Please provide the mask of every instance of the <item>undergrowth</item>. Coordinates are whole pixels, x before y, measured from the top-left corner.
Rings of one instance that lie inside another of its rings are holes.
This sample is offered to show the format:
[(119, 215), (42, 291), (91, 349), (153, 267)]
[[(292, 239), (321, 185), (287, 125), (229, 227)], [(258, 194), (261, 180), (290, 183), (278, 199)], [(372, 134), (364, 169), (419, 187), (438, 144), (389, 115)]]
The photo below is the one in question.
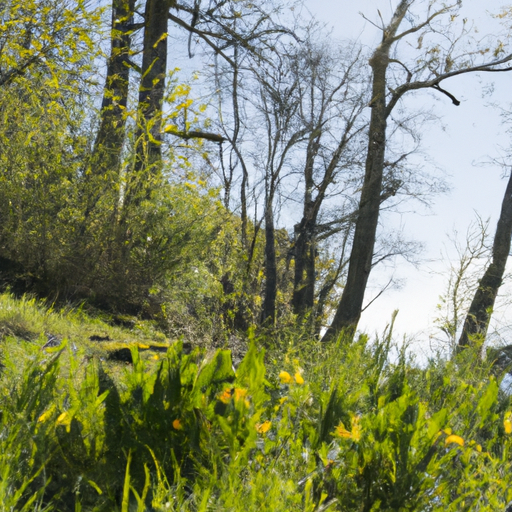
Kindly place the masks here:
[[(467, 350), (460, 358), (447, 361), (436, 357), (421, 369), (408, 357), (406, 349), (395, 350), (390, 333), (374, 341), (362, 336), (349, 345), (342, 337), (336, 344), (325, 345), (290, 335), (278, 344), (248, 335), (246, 356), (234, 370), (230, 350), (207, 351), (198, 348), (185, 355), (182, 340), (169, 344), (166, 353), (142, 352), (143, 344), (156, 335), (149, 326), (127, 331), (89, 317), (79, 310), (55, 311), (31, 299), (18, 300), (7, 294), (0, 296), (0, 322), (2, 365), (0, 384), (0, 511), (284, 511), (501, 511), (512, 497), (511, 455), (512, 417), (510, 400), (500, 392), (499, 383), (485, 364)], [(100, 347), (92, 348), (87, 336), (97, 333), (122, 340), (131, 351), (131, 363), (110, 361)], [(60, 338), (57, 346), (43, 348), (49, 332)]]

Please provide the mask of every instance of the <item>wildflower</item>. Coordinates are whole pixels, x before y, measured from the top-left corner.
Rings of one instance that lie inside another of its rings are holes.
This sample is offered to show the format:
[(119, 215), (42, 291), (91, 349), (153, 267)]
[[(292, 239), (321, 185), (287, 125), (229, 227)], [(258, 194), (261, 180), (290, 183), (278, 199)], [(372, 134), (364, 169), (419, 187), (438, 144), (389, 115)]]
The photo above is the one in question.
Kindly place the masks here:
[(231, 389), (225, 389), (218, 397), (218, 398), (222, 403), (227, 404), (228, 404), (231, 398)]
[(235, 402), (237, 402), (243, 399), (246, 407), (249, 407), (250, 405), (249, 401), (246, 397), (247, 393), (247, 390), (239, 388), (235, 388), (234, 391), (234, 398)]
[(510, 412), (508, 412), (506, 417), (505, 418), (503, 423), (506, 435), (512, 433), (512, 413)]
[(55, 405), (52, 405), (49, 409), (42, 414), (41, 415), (38, 419), (38, 422), (43, 423), (51, 416), (55, 409)]
[(341, 438), (351, 438), (352, 436), (351, 432), (347, 430), (342, 422), (339, 422), (341, 423), (337, 426), (333, 435), (334, 435)]
[(267, 420), (262, 423), (260, 423), (256, 424), (256, 429), (258, 433), (262, 433), (263, 434), (269, 431), (272, 425), (273, 424), (269, 421)]
[(281, 383), (286, 384), (290, 383), (292, 381), (292, 377), (291, 376), (288, 372), (284, 371), (283, 371), (281, 372), (280, 372), (279, 376)]
[(175, 419), (172, 424), (173, 428), (176, 430), (182, 430), (183, 426), (182, 428), (181, 420), (179, 419)]
[(62, 412), (57, 419), (56, 424), (57, 426), (69, 423), (68, 418), (68, 412)]
[(462, 437), (452, 434), (447, 437), (445, 441), (445, 446), (446, 446), (453, 443), (460, 445), (461, 447), (464, 446), (464, 440)]
[(361, 437), (361, 433), (360, 416), (356, 415), (357, 416), (352, 417), (351, 422), (352, 427), (351, 432), (351, 436), (353, 440), (357, 442), (359, 441)]
[(295, 373), (295, 380), (298, 385), (301, 385), (305, 382), (303, 378), (299, 372)]
[(235, 388), (234, 391), (234, 395), (235, 401), (237, 401), (243, 398), (247, 395), (247, 390), (239, 388)]

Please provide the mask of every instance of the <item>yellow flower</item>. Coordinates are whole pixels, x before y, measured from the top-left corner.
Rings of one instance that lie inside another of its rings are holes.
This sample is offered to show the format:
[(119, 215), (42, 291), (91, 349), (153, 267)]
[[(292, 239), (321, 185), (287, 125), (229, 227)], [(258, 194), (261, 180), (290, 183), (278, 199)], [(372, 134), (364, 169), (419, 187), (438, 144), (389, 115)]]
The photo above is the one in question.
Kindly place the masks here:
[(262, 423), (260, 423), (256, 424), (256, 429), (258, 433), (265, 433), (269, 431), (272, 425), (273, 424), (269, 421), (267, 420)]
[(42, 414), (41, 415), (38, 419), (38, 422), (44, 423), (47, 419), (51, 416), (55, 409), (55, 405), (52, 405), (49, 409)]
[(305, 382), (303, 378), (299, 372), (295, 373), (295, 380), (297, 384), (301, 385)]
[(341, 423), (337, 426), (333, 435), (343, 438), (351, 438), (352, 436), (351, 432), (347, 430), (342, 422), (339, 422)]
[(247, 390), (239, 388), (235, 388), (234, 391), (234, 397), (235, 401), (237, 401), (243, 398), (247, 395)]
[(292, 379), (291, 375), (287, 372), (285, 371), (281, 371), (283, 372), (280, 372), (279, 376), (281, 383), (282, 383), (286, 384), (291, 382), (292, 380)]
[(172, 424), (174, 429), (177, 430), (182, 430), (183, 426), (182, 428), (181, 420), (179, 419), (175, 419)]
[(507, 434), (511, 434), (512, 432), (512, 413), (510, 412), (508, 412), (505, 418), (503, 423), (506, 435)]
[(57, 419), (56, 424), (57, 425), (65, 424), (67, 423), (68, 413), (66, 412), (62, 412)]
[(225, 389), (218, 397), (218, 398), (222, 403), (227, 404), (228, 404), (231, 398), (231, 389)]
[(360, 440), (361, 436), (361, 431), (362, 431), (360, 423), (360, 416), (355, 415), (357, 416), (352, 417), (351, 422), (352, 427), (351, 432), (351, 436), (353, 440), (357, 442)]
[(461, 446), (464, 446), (464, 439), (461, 437), (453, 434), (451, 435), (450, 435), (446, 438), (445, 443), (446, 446), (453, 443), (457, 444)]
[(44, 422), (48, 419), (51, 414), (52, 411), (50, 410), (44, 413), (38, 418), (38, 422), (44, 423), (42, 422)]
[(249, 401), (246, 397), (247, 393), (247, 390), (239, 388), (235, 388), (234, 391), (234, 398), (235, 402), (237, 402), (243, 399), (244, 401), (245, 406), (247, 407), (251, 406)]

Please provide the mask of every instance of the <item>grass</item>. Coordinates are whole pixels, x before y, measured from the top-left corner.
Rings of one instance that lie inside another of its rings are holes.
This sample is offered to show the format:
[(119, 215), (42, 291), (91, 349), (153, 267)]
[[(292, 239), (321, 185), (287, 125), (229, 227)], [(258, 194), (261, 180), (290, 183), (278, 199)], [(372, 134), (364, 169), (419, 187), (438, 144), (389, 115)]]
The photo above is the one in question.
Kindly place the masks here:
[[(486, 363), (476, 363), (476, 355), (468, 352), (456, 360), (433, 359), (426, 368), (418, 368), (403, 349), (390, 361), (389, 352), (394, 348), (390, 332), (375, 342), (362, 335), (353, 343), (322, 345), (289, 332), (266, 352), (259, 347), (272, 345), (249, 334), (247, 354), (234, 371), (229, 350), (183, 352), (181, 341), (168, 340), (150, 323), (134, 323), (131, 329), (116, 327), (79, 309), (56, 310), (36, 300), (0, 295), (0, 329), (3, 366), (0, 381), (0, 511), (222, 511), (405, 511), (432, 512), (465, 510), (484, 512), (501, 510), (512, 497), (511, 453), (512, 415), (510, 399), (499, 392), (499, 382)], [(130, 362), (113, 360), (109, 355), (120, 349), (129, 349)], [(61, 343), (43, 348), (51, 334)], [(91, 336), (108, 337), (110, 341), (89, 341)], [(167, 347), (166, 354), (147, 347)]]

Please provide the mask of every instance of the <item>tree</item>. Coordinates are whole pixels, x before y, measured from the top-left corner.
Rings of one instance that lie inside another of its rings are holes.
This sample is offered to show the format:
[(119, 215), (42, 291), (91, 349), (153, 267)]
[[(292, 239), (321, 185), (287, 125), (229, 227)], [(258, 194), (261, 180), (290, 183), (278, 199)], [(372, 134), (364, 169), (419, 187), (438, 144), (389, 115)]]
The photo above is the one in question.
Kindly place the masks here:
[(492, 259), (486, 269), (479, 283), (466, 316), (458, 343), (458, 349), (461, 350), (474, 344), (484, 343), (498, 292), (503, 280), (506, 265), (510, 252), (512, 232), (512, 173), (510, 174), (503, 200), (494, 238), (492, 250)]
[[(505, 66), (512, 58), (512, 53), (498, 59), (502, 47), (496, 46), (495, 58), (476, 64), (477, 57), (486, 53), (485, 49), (471, 53), (465, 50), (456, 55), (455, 50), (460, 42), (461, 37), (453, 37), (449, 29), (434, 26), (440, 17), (448, 15), (453, 23), (461, 5), (460, 1), (452, 5), (436, 8), (436, 3), (430, 3), (423, 21), (416, 23), (417, 16), (410, 11), (416, 0), (400, 0), (389, 23), (379, 27), (382, 33), (382, 40), (373, 53), (369, 61), (372, 72), (372, 98), (370, 103), (371, 111), (364, 181), (362, 186), (346, 284), (332, 323), (323, 337), (323, 341), (333, 340), (345, 329), (349, 334), (354, 332), (361, 314), (365, 291), (372, 265), (380, 208), (385, 199), (383, 195), (383, 181), (387, 140), (387, 124), (392, 112), (405, 94), (413, 90), (428, 89), (437, 91), (449, 97), (456, 106), (460, 103), (453, 95), (439, 85), (446, 80), (462, 74), (478, 72), (508, 71), (512, 68)], [(417, 43), (418, 49), (440, 29), (447, 43), (444, 47), (441, 42), (434, 41), (423, 56), (416, 55), (407, 65), (393, 56), (398, 43), (413, 35), (418, 36)], [(395, 83), (388, 75), (389, 67), (393, 66)], [(409, 25), (400, 32), (400, 28), (404, 22)], [(462, 35), (467, 34), (463, 22)]]
[(125, 208), (138, 205), (141, 200), (150, 198), (151, 190), (158, 186), (160, 178), (159, 174), (162, 154), (162, 113), (166, 83), (168, 50), (167, 39), (168, 12), (174, 0), (147, 0), (145, 8), (141, 74), (139, 86), (137, 113), (137, 127), (135, 135), (134, 162), (127, 176), (124, 203)]
[(72, 75), (74, 66), (79, 68), (84, 61), (84, 54), (92, 50), (93, 42), (91, 36), (96, 31), (92, 28), (98, 22), (98, 11), (91, 8), (89, 0), (30, 0), (22, 2), (9, 0), (0, 3), (0, 16), (2, 27), (0, 38), (0, 86), (4, 87), (21, 77), (25, 76), (36, 69), (56, 72), (55, 78), (57, 81), (64, 71)]
[(97, 133), (92, 156), (92, 174), (101, 176), (106, 172), (111, 172), (115, 175), (119, 175), (121, 163), (121, 155), (126, 137), (126, 127), (129, 86), (129, 76), (131, 65), (133, 21), (135, 6), (135, 0), (112, 0), (111, 21), (110, 52), (107, 64), (107, 69), (100, 115), (100, 125)]
[(298, 118), (296, 114), (299, 108), (299, 103), (296, 96), (299, 85), (299, 77), (290, 72), (289, 66), (291, 62), (287, 55), (283, 53), (280, 57), (279, 65), (262, 69), (257, 78), (257, 87), (259, 91), (259, 103), (256, 108), (264, 128), (264, 141), (261, 156), (256, 158), (263, 172), (265, 197), (264, 202), (265, 248), (265, 282), (262, 323), (273, 327), (275, 321), (277, 288), (277, 268), (274, 214), (274, 201), (278, 192), (279, 185), (284, 173), (292, 158), (293, 152), (301, 142), (305, 139), (308, 129)]
[(0, 32), (0, 162), (0, 252), (2, 257), (16, 262), (19, 266), (20, 279), (40, 293), (48, 293), (52, 281), (55, 289), (60, 289), (73, 255), (70, 242), (73, 220), (80, 216), (73, 202), (79, 195), (80, 159), (85, 158), (88, 141), (84, 127), (86, 96), (85, 91), (90, 85), (90, 75), (94, 73), (95, 39), (98, 30), (99, 12), (87, 2), (42, 0), (37, 2), (2, 2), (0, 9), (2, 28)]
[[(314, 46), (305, 42), (298, 49), (298, 55), (294, 57), (293, 69), (299, 78), (299, 92), (297, 96), (300, 118), (308, 130), (306, 146), (301, 157), (303, 164), (302, 179), (304, 190), (302, 201), (302, 218), (295, 226), (293, 255), (294, 263), (294, 286), (292, 300), (293, 311), (301, 321), (310, 313), (310, 323), (314, 324), (317, 276), (316, 263), (319, 241), (328, 239), (338, 232), (350, 231), (354, 217), (350, 204), (346, 211), (339, 205), (336, 217), (319, 223), (324, 205), (330, 194), (334, 194), (338, 202), (341, 194), (349, 195), (350, 183), (359, 166), (356, 143), (367, 124), (362, 115), (365, 104), (365, 77), (359, 65), (360, 53), (352, 44), (347, 48), (329, 48), (327, 44)], [(323, 293), (328, 293), (328, 289), (324, 288)], [(335, 186), (339, 192), (334, 192)]]

